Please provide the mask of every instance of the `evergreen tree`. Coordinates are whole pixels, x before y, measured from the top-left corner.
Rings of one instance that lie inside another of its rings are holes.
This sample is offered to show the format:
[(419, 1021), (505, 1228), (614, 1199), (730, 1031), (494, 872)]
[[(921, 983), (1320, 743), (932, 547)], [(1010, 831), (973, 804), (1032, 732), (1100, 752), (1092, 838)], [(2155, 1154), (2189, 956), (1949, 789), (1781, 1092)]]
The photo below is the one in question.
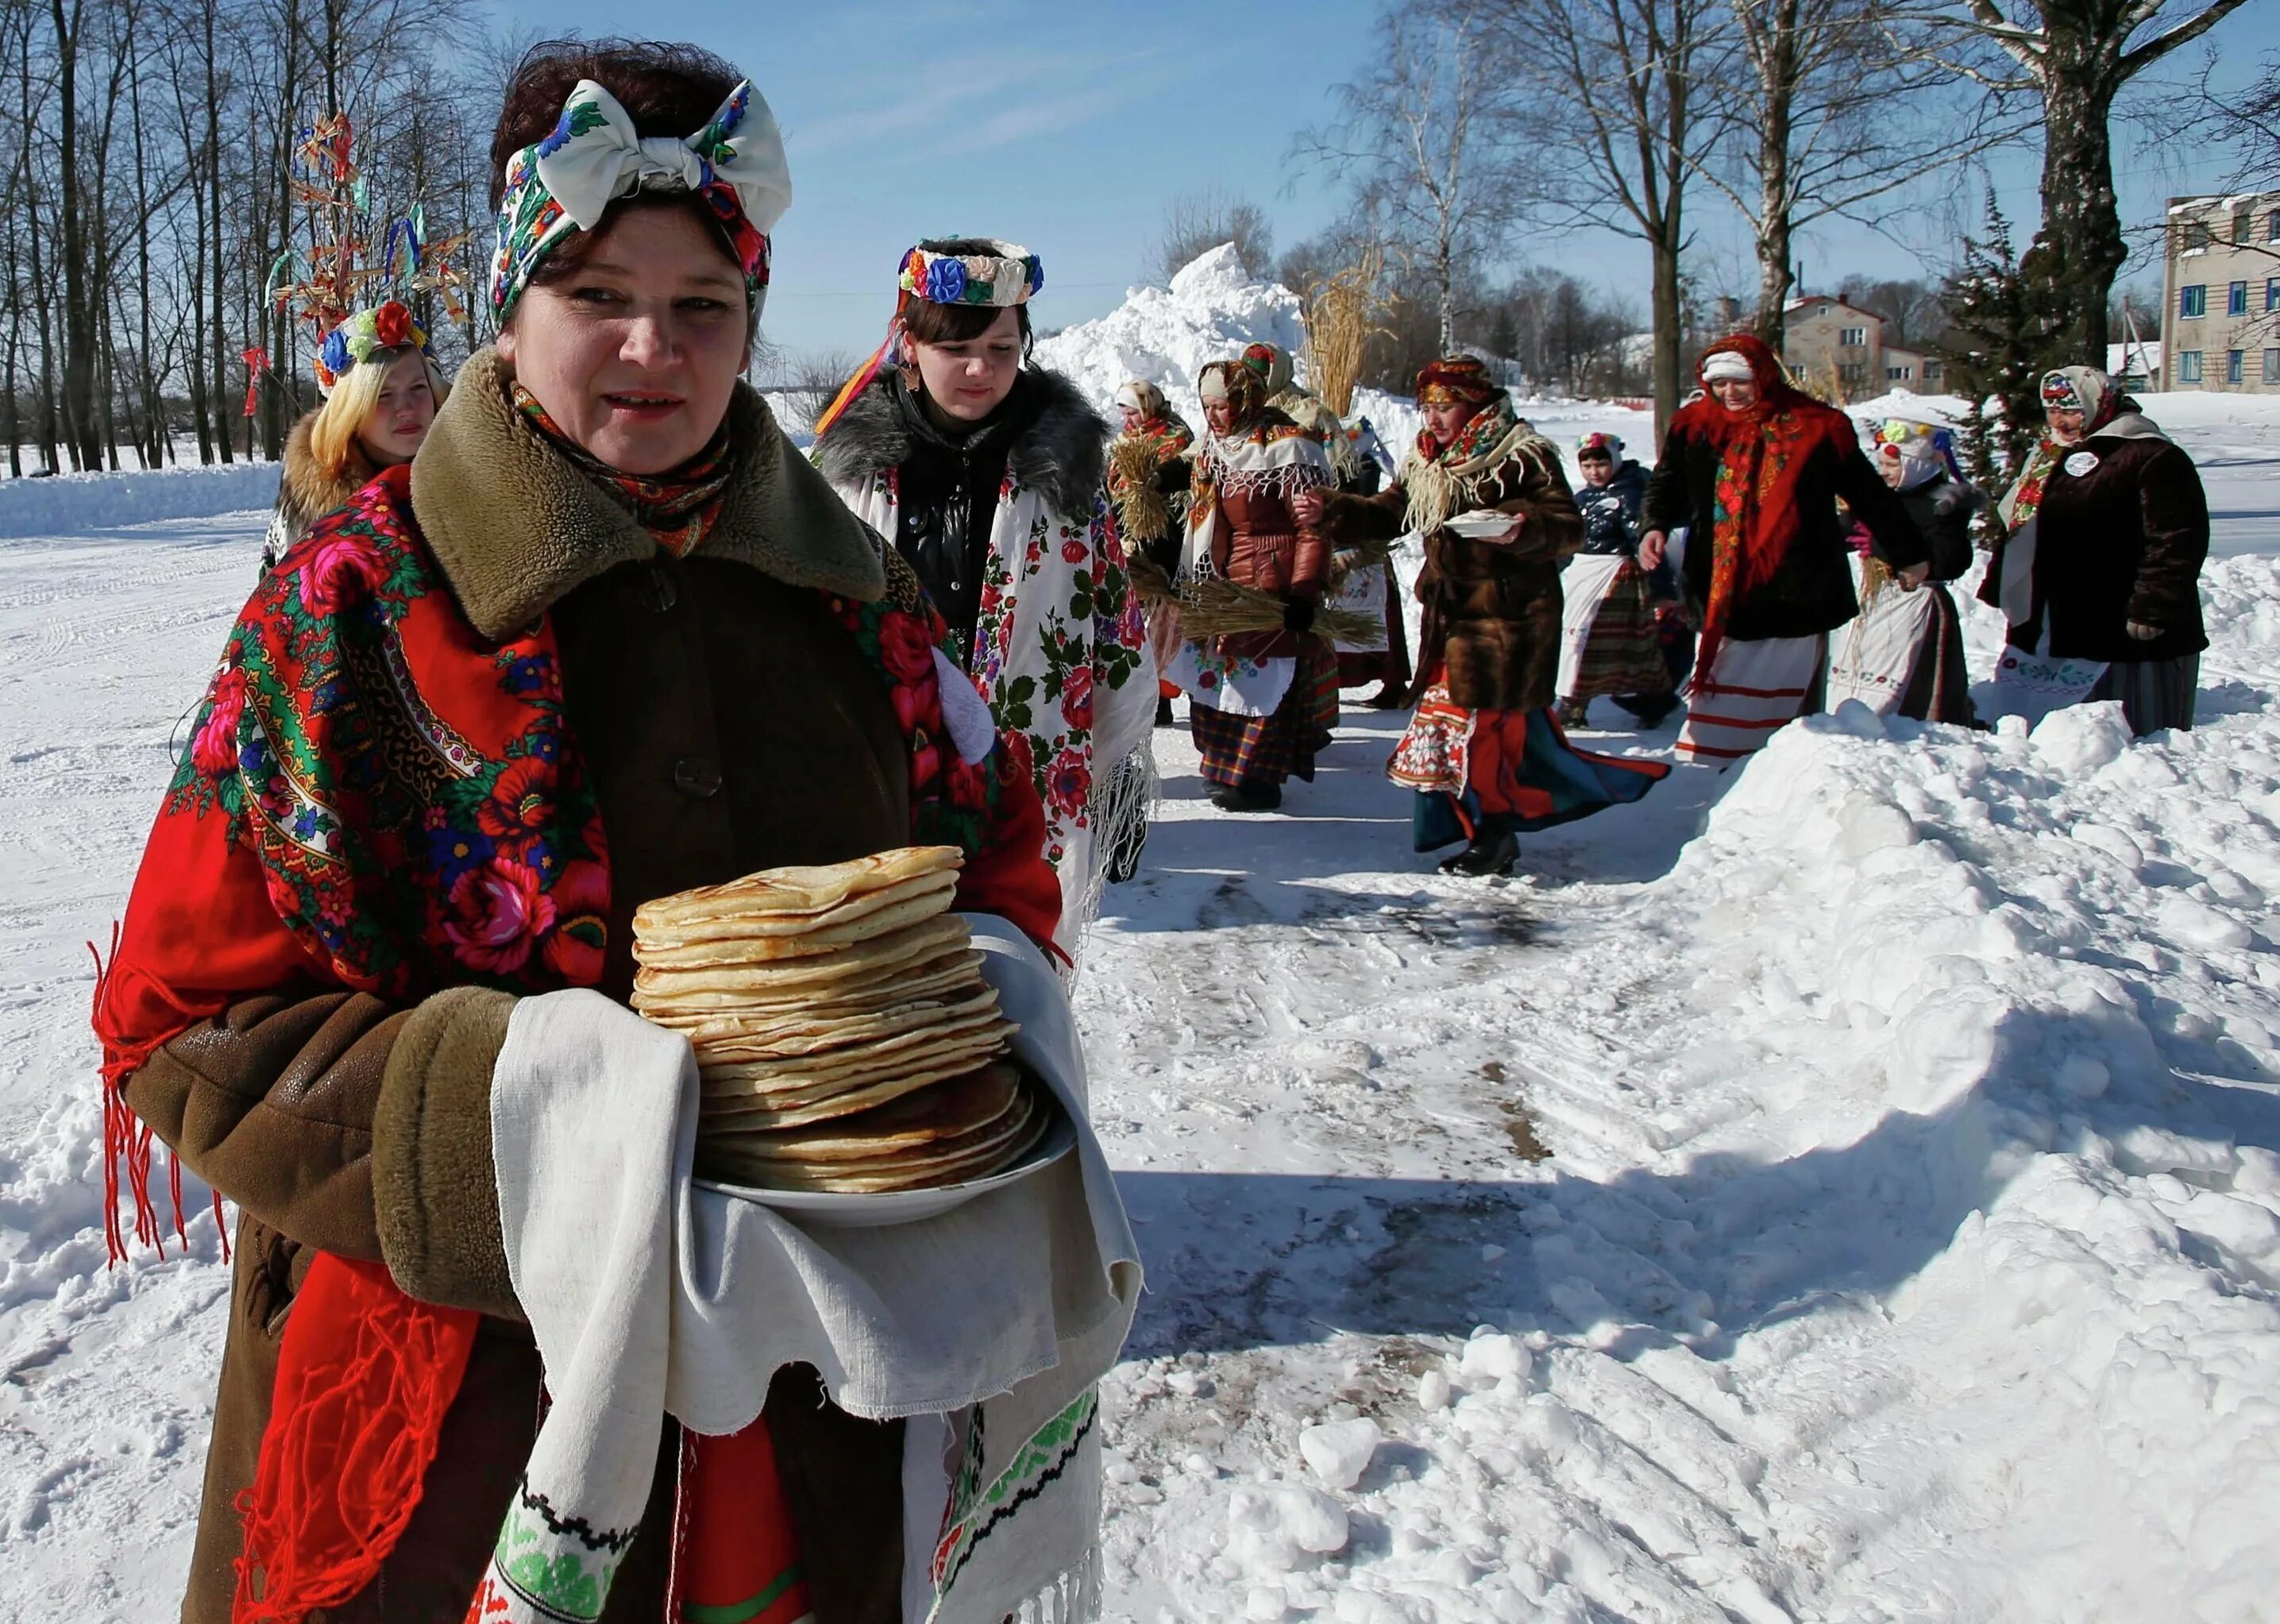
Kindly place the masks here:
[(2041, 291), (2032, 267), (2045, 254), (2038, 239), (2022, 263), (2012, 250), (2010, 226), (1990, 189), (1982, 234), (1966, 242), (1963, 265), (1945, 283), (1944, 296), (1950, 328), (1938, 350), (1946, 364), (1953, 390), (1968, 402), (1960, 435), (1965, 462), (1974, 480), (1990, 490), (1998, 489), (2031, 448), (2041, 424), (2040, 378), (2060, 361), (2045, 294)]

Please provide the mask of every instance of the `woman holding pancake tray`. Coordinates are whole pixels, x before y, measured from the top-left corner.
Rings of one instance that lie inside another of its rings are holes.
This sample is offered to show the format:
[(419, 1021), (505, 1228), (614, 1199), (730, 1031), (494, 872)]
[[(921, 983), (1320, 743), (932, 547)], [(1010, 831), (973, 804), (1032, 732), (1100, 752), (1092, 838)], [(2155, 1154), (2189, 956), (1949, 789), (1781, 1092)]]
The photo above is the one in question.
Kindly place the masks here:
[[(763, 1366), (741, 1421), (709, 1401), (720, 1381), (682, 1312), (764, 1251), (849, 1267), (854, 1243), (803, 1231), (759, 1205), (692, 1196), (672, 1102), (697, 1092), (686, 1042), (630, 1012), (635, 908), (762, 869), (925, 848), (900, 892), (1002, 919), (973, 926), (1034, 959), (1063, 910), (1024, 750), (994, 729), (914, 576), (835, 497), (744, 381), (790, 178), (767, 105), (731, 67), (695, 47), (614, 42), (540, 45), (512, 76), (492, 144), (497, 346), (472, 356), (420, 451), (320, 520), (239, 617), (158, 819), (98, 998), (109, 1147), (127, 1164), (140, 1239), (161, 1240), (147, 1192), (150, 1135), (238, 1209), (230, 1319), (185, 1620), (435, 1620), (543, 1618), (896, 1620), (919, 1598), (940, 1618), (997, 1617), (1088, 1568), (1098, 1463), (1082, 1385), (1033, 1431), (968, 1429), (961, 1485), (984, 1487), (1026, 1437), (1059, 1475), (1009, 1536), (955, 1545), (967, 1503), (910, 1498), (913, 1469), (958, 1466), (942, 1418), (864, 1420), (843, 1407), (851, 1360)], [(617, 1219), (552, 1154), (603, 1178), (615, 1159), (684, 1169), (622, 1277), (628, 1337), (566, 1360), (552, 1339), (566, 1312), (557, 1289)], [(661, 1092), (584, 1074), (662, 1056), (663, 1137), (618, 1134)], [(614, 1395), (575, 1440), (552, 1423), (596, 1391)], [(821, 1312), (780, 1284), (762, 1309)]]

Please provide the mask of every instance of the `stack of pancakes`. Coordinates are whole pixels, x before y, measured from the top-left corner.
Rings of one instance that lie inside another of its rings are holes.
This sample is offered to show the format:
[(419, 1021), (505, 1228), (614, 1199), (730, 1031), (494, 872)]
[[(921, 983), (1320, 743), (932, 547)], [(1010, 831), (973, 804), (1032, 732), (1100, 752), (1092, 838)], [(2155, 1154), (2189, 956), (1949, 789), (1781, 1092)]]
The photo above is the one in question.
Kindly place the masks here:
[(1047, 1114), (1033, 1084), (1002, 1058), (1015, 1028), (1000, 1012), (963, 920), (949, 914), (961, 857), (955, 847), (906, 848), (830, 866), (776, 869), (655, 900), (635, 912), (634, 1007), (649, 1020), (688, 1034), (704, 1080), (698, 1160), (707, 1174), (767, 1188), (851, 1193), (918, 1189), (987, 1176), (1019, 1160), (1044, 1133)]

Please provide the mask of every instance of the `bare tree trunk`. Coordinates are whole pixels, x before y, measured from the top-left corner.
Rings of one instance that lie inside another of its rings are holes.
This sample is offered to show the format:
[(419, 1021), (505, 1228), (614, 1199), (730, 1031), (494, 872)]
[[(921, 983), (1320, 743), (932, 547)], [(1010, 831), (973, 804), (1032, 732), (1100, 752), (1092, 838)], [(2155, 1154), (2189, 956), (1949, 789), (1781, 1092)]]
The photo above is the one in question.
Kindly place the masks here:
[(2115, 89), (2098, 64), (2054, 50), (2047, 68), (2050, 79), (2045, 99), (2044, 222), (2040, 241), (2029, 258), (2040, 263), (2022, 268), (2043, 286), (2050, 301), (2053, 341), (2068, 355), (2103, 367), (2108, 342), (2108, 307), (2113, 283), (2129, 256), (2114, 191), (2109, 120)]
[(79, 181), (78, 60), (84, 0), (50, 0), (50, 18), (54, 35), (58, 69), (58, 189), (62, 228), (65, 359), (63, 382), (64, 416), (74, 466), (85, 471), (97, 466), (103, 458), (96, 420), (96, 336), (92, 293), (85, 200)]
[(213, 435), (223, 465), (232, 462), (232, 448), (227, 415), (229, 397), (227, 373), (227, 357), (225, 315), (227, 305), (221, 177), (222, 156), (220, 128), (221, 90), (216, 30), (216, 4), (210, 0), (203, 7), (203, 58), (207, 94), (206, 145), (210, 203), (205, 218), (210, 236), (212, 318), (209, 330), (211, 379), (207, 404), (212, 414)]
[(1685, 374), (1683, 350), (1683, 311), (1681, 287), (1680, 236), (1667, 231), (1651, 240), (1654, 397), (1656, 404), (1656, 428), (1659, 435), (1681, 401)]

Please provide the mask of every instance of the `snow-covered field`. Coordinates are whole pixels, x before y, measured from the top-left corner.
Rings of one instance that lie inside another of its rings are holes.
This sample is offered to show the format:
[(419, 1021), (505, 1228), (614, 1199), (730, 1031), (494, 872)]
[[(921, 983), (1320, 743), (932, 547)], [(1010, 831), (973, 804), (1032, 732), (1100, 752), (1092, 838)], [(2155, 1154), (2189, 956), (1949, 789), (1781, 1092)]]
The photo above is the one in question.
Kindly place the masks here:
[[(1444, 881), (1409, 849), (1407, 799), (1381, 777), (1398, 719), (1359, 712), (1281, 815), (1236, 820), (1210, 810), (1183, 734), (1158, 734), (1167, 797), (1139, 881), (1113, 891), (1079, 989), (1098, 1120), (1148, 1258), (1151, 1294), (1110, 1393), (1109, 1611), (1130, 1620), (2242, 1620), (2280, 1609), (2280, 412), (2240, 400), (2168, 396), (2147, 402), (2207, 471), (2222, 552), (2204, 580), (2212, 631), (2199, 731), (2130, 745), (2110, 709), (2063, 714), (2029, 737), (1818, 718), (1733, 774), (1683, 766), (1643, 803), (1533, 839), (1510, 882)], [(211, 1215), (193, 1218), (189, 1254), (104, 1268), (87, 951), (117, 913), (168, 767), (167, 743), (253, 579), (261, 513), (115, 525), (108, 510), (0, 546), (0, 1620), (142, 1620), (173, 1612), (189, 1550), (227, 1283)], [(1609, 406), (1529, 406), (1559, 435), (1640, 423)], [(1161, 321), (1098, 371), (1187, 362)], [(1596, 739), (1600, 749), (1665, 752), (1668, 728)]]

